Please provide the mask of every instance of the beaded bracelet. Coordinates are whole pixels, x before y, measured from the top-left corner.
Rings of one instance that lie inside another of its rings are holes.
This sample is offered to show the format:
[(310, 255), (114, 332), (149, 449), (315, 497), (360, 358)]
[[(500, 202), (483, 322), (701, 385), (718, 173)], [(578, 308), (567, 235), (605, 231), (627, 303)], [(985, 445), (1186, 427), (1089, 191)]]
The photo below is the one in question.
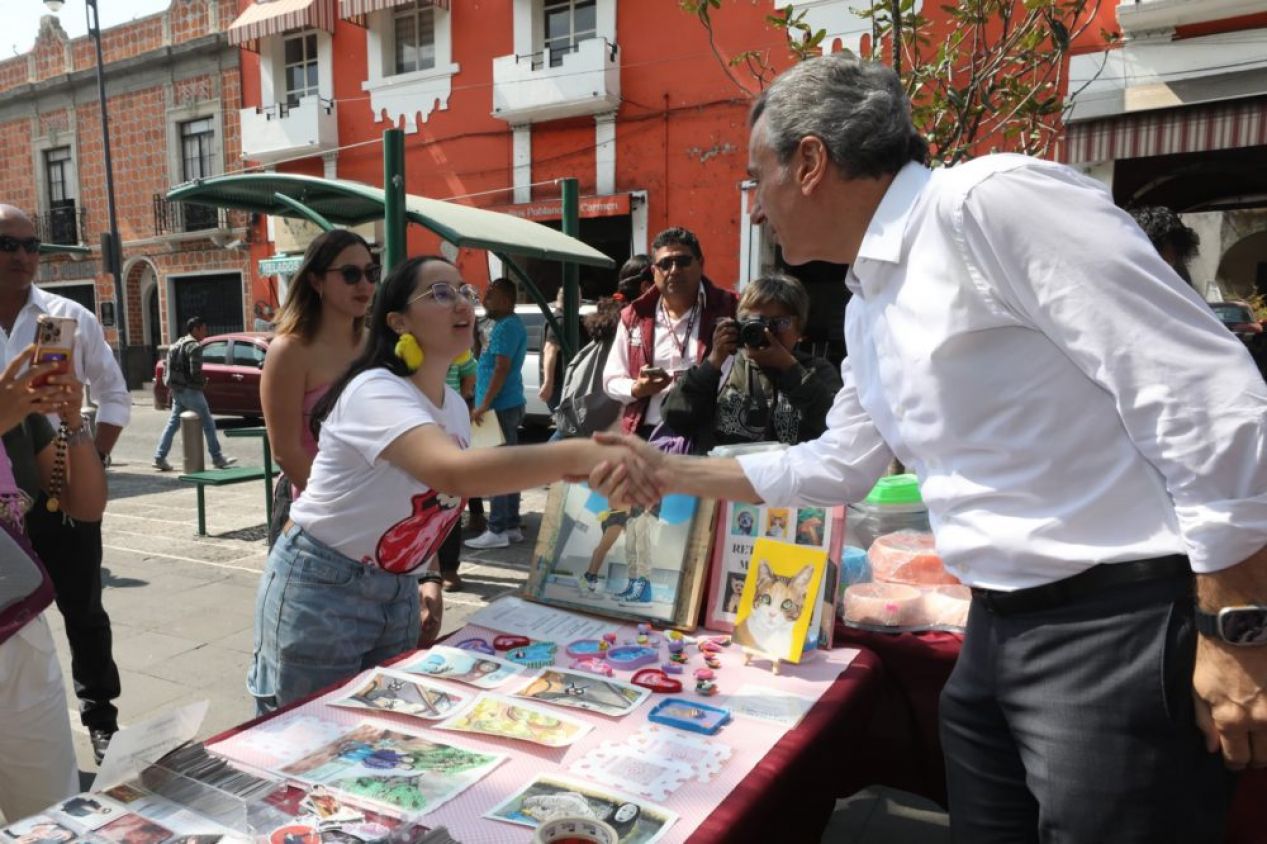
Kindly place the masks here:
[(54, 441), (54, 459), (52, 473), (50, 479), (46, 508), (50, 512), (57, 512), (60, 508), (60, 496), (66, 483), (68, 444), (70, 433), (68, 427), (64, 421), (60, 425)]

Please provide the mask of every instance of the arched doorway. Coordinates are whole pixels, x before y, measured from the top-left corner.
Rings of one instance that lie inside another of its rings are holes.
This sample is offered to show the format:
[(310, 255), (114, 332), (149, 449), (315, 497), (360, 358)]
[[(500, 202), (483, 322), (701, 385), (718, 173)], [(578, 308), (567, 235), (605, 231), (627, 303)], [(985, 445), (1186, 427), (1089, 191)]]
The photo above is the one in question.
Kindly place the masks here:
[[(1231, 245), (1221, 257), (1217, 275), (1223, 288), (1241, 298), (1253, 295), (1267, 296), (1267, 230), (1261, 230), (1250, 234)], [(1262, 221), (1267, 226), (1267, 215)]]

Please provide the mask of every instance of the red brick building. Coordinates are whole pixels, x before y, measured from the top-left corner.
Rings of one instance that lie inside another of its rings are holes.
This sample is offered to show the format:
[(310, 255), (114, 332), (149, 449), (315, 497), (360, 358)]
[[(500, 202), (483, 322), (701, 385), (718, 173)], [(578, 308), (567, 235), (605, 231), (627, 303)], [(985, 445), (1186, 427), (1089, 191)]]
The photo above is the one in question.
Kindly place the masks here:
[[(176, 337), (185, 318), (199, 312), (217, 330), (239, 330), (252, 324), (247, 243), (251, 230), (247, 216), (169, 204), (161, 198), (172, 184), (240, 167), (239, 118), (240, 99), (239, 50), (229, 45), (223, 31), (236, 15), (236, 0), (172, 0), (169, 9), (102, 32), (118, 223), (122, 240), (126, 311), (123, 329), (131, 382), (150, 377), (158, 347)], [(25, 208), (35, 219), (45, 242), (93, 247), (88, 257), (45, 256), (37, 283), (111, 317), (115, 298), (112, 279), (101, 272), (100, 236), (108, 227), (104, 161), (93, 42), (87, 38), (69, 40), (54, 16), (45, 16), (32, 52), (0, 62), (0, 142), (9, 153), (0, 165), (0, 200)], [(108, 327), (107, 334), (114, 343), (117, 329)]]

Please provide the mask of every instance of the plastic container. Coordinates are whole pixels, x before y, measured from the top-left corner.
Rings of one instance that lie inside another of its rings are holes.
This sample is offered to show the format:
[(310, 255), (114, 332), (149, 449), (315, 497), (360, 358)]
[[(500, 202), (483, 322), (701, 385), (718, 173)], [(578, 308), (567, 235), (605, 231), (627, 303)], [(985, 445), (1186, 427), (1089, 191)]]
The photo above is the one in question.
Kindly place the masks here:
[(867, 552), (873, 580), (923, 586), (954, 585), (959, 583), (958, 579), (946, 571), (936, 550), (932, 534), (927, 532), (905, 530), (878, 537)]
[(878, 536), (905, 530), (931, 531), (927, 509), (922, 500), (918, 480), (914, 474), (901, 474), (882, 477), (863, 501), (849, 506), (847, 518), (847, 543), (867, 550)]

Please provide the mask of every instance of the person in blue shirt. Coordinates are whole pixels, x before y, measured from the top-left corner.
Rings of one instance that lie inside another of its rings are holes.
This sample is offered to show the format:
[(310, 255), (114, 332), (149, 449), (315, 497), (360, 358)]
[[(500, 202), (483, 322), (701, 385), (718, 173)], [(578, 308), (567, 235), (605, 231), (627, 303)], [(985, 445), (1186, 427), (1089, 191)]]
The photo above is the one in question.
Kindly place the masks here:
[[(507, 445), (516, 444), (526, 402), (521, 371), (527, 349), (527, 333), (523, 322), (514, 312), (517, 295), (516, 284), (504, 276), (491, 282), (484, 296), (484, 306), (487, 317), (494, 321), (487, 345), (479, 359), (477, 372), (475, 405), (471, 411), (472, 424), (479, 425), (490, 410), (494, 413)], [(484, 533), (466, 541), (466, 547), (479, 549), (507, 547), (510, 543), (523, 541), (519, 513), (520, 495), (514, 494), (494, 497), (491, 502), (488, 528)]]

